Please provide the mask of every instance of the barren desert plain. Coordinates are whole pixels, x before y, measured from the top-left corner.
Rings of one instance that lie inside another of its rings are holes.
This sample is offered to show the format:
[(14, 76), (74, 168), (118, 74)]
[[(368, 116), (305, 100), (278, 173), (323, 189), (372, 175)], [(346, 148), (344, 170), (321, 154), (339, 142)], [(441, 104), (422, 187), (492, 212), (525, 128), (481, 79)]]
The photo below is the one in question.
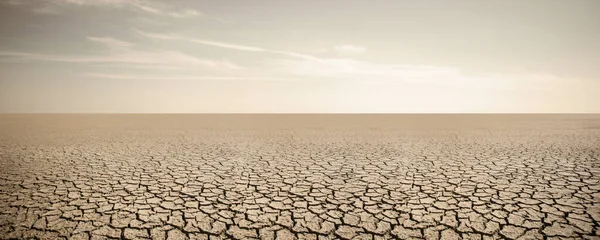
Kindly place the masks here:
[(84, 115), (0, 114), (0, 239), (600, 239), (600, 115), (449, 115), (384, 115), (225, 114), (221, 115), (156, 114), (124, 115), (96, 114)]

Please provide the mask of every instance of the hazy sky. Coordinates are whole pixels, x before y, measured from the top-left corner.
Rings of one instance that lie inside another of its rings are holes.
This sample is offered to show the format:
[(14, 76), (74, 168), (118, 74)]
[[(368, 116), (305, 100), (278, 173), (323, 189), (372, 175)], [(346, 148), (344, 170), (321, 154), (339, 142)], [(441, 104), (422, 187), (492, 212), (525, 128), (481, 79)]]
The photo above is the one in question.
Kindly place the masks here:
[(366, 112), (600, 112), (600, 0), (563, 0), (463, 1), (459, 0), (327, 1), (204, 1), (190, 0), (168, 1), (116, 0), (0, 0), (0, 112)]

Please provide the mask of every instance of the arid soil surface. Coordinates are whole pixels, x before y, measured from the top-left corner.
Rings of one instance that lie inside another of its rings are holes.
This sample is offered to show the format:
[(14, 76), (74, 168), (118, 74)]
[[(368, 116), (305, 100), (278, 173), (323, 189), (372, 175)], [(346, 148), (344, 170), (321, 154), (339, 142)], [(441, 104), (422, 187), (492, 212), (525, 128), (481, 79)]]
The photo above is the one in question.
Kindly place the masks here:
[(496, 239), (600, 239), (600, 115), (0, 115), (0, 238), (83, 239), (124, 238), (129, 239)]

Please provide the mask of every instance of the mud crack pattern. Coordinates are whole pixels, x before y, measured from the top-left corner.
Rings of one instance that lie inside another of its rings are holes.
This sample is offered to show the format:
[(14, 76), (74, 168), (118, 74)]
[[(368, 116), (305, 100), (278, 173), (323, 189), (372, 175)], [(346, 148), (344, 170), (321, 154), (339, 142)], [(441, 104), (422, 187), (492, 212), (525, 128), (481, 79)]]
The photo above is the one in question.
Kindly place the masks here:
[(71, 130), (35, 127), (3, 129), (0, 145), (0, 235), (1, 239), (22, 238), (57, 239), (259, 239), (600, 239), (600, 132), (597, 120), (566, 124), (556, 121), (549, 125), (540, 125), (533, 120), (524, 126), (513, 123), (513, 128), (399, 129), (341, 128), (249, 129), (142, 129), (86, 128)]

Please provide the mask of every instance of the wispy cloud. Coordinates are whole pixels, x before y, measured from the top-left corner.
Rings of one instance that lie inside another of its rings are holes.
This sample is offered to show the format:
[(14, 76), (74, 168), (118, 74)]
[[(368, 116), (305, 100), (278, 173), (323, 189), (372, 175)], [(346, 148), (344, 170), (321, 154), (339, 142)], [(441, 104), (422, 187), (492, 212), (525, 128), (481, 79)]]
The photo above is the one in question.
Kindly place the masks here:
[[(390, 82), (408, 82), (418, 84), (424, 84), (466, 89), (513, 89), (520, 88), (547, 89), (550, 84), (555, 86), (560, 84), (557, 77), (544, 75), (520, 74), (511, 75), (490, 73), (474, 74), (466, 74), (457, 68), (444, 66), (376, 63), (377, 62), (362, 61), (350, 58), (322, 58), (291, 51), (282, 51), (234, 43), (196, 38), (173, 34), (152, 33), (136, 30), (140, 34), (149, 38), (163, 40), (178, 40), (240, 51), (269, 53), (292, 58), (268, 59), (263, 61), (266, 70), (272, 73), (295, 78), (314, 79), (312, 78), (327, 79)], [(334, 47), (334, 51), (341, 55), (361, 54), (367, 51), (366, 47), (351, 45), (340, 45)], [(537, 86), (542, 83), (547, 86)]]
[(220, 41), (211, 40), (195, 38), (172, 34), (155, 33), (151, 33), (135, 29), (134, 28), (135, 31), (143, 36), (154, 39), (169, 40), (181, 40), (204, 45), (217, 47), (230, 49), (234, 50), (254, 52), (262, 52), (275, 54), (284, 55), (296, 58), (312, 60), (317, 61), (321, 59), (310, 55), (294, 52), (274, 50), (258, 47), (239, 44)]
[[(135, 29), (141, 35), (149, 38), (161, 40), (177, 40), (240, 51), (269, 53), (292, 58), (264, 60), (266, 71), (287, 76), (308, 79), (314, 78), (327, 79), (396, 82), (409, 82), (441, 85), (453, 87), (461, 87), (465, 86), (479, 88), (510, 88), (514, 83), (505, 79), (512, 79), (496, 75), (474, 76), (468, 76), (464, 74), (457, 68), (440, 66), (377, 63), (346, 58), (321, 58), (291, 51), (282, 51), (234, 43), (196, 38), (173, 34), (155, 33), (146, 32)], [(364, 53), (367, 48), (353, 45), (341, 45), (333, 47), (335, 51), (342, 55)], [(531, 77), (520, 76), (524, 81), (531, 82)]]
[(9, 5), (21, 5), (25, 2), (22, 0), (6, 0), (1, 2)]
[(46, 6), (37, 7), (32, 10), (34, 12), (40, 14), (46, 14), (59, 15), (60, 13), (59, 9), (58, 9), (55, 7), (48, 5), (44, 5)]
[(87, 37), (88, 40), (91, 41), (103, 44), (109, 47), (116, 48), (129, 48), (134, 46), (135, 44), (128, 42), (108, 37)]
[(6, 61), (48, 61), (61, 62), (84, 63), (109, 64), (125, 64), (129, 65), (154, 67), (154, 66), (178, 68), (184, 68), (198, 66), (234, 70), (241, 69), (236, 64), (223, 60), (219, 61), (215, 60), (201, 59), (181, 52), (164, 50), (140, 50), (135, 48), (135, 44), (117, 39), (105, 37), (88, 37), (87, 39), (92, 42), (104, 45), (111, 50), (106, 55), (92, 56), (71, 56), (47, 54), (7, 51), (0, 52), (0, 56)]
[(317, 60), (303, 59), (283, 59), (275, 60), (270, 62), (275, 68), (287, 72), (299, 75), (334, 78), (355, 79), (364, 79), (387, 80), (391, 79), (409, 81), (421, 81), (439, 79), (460, 74), (458, 69), (447, 67), (392, 64), (385, 64), (362, 61), (346, 58), (326, 58)]
[(366, 47), (354, 45), (346, 44), (344, 45), (340, 45), (334, 46), (333, 50), (339, 54), (345, 55), (360, 54), (364, 53), (367, 51)]
[(574, 84), (583, 82), (577, 79), (567, 79), (547, 74), (510, 74), (488, 73), (466, 74), (459, 69), (452, 67), (428, 65), (388, 64), (376, 63), (345, 58), (327, 58), (318, 60), (302, 59), (279, 59), (266, 62), (273, 70), (283, 73), (292, 74), (290, 76), (326, 79), (351, 80), (374, 82), (408, 82), (416, 84), (423, 84), (466, 89), (488, 89), (503, 90), (526, 89), (535, 89), (539, 90), (556, 89)]
[(269, 51), (262, 48), (242, 45), (230, 43), (216, 41), (200, 39), (187, 37), (171, 34), (151, 33), (142, 31), (135, 29), (135, 31), (143, 36), (154, 39), (171, 40), (181, 40), (206, 45), (224, 48), (239, 50), (243, 51), (264, 52)]
[[(196, 38), (174, 34), (152, 33), (136, 30), (140, 35), (153, 39), (185, 41), (210, 46), (240, 51), (265, 53), (288, 57), (290, 58), (267, 59), (263, 61), (265, 69), (264, 70), (272, 74), (294, 78), (309, 79), (328, 79), (376, 82), (401, 82), (415, 84), (423, 84), (465, 89), (487, 89), (508, 90), (521, 88), (538, 89), (548, 89), (563, 84), (560, 78), (546, 75), (520, 74), (511, 75), (490, 73), (474, 74), (466, 74), (458, 68), (444, 66), (426, 65), (396, 64), (381, 63), (358, 60), (346, 57), (342, 58), (323, 58), (292, 51), (282, 51), (235, 43)], [(361, 54), (367, 51), (366, 47), (351, 45), (340, 45), (334, 47), (334, 51), (341, 55)]]
[(64, 8), (69, 6), (92, 7), (107, 7), (121, 9), (125, 9), (157, 15), (181, 18), (199, 16), (203, 14), (200, 11), (189, 8), (178, 8), (167, 4), (167, 1), (162, 2), (156, 1), (128, 0), (38, 0), (34, 1), (28, 0), (9, 0), (6, 4), (32, 6), (34, 12), (48, 14), (59, 14)]
[(292, 81), (297, 80), (292, 78), (271, 77), (261, 76), (216, 76), (194, 75), (170, 75), (158, 76), (154, 75), (150, 76), (146, 75), (116, 74), (100, 73), (91, 72), (85, 74), (85, 76), (97, 78), (109, 79), (126, 80), (198, 80), (233, 81)]

